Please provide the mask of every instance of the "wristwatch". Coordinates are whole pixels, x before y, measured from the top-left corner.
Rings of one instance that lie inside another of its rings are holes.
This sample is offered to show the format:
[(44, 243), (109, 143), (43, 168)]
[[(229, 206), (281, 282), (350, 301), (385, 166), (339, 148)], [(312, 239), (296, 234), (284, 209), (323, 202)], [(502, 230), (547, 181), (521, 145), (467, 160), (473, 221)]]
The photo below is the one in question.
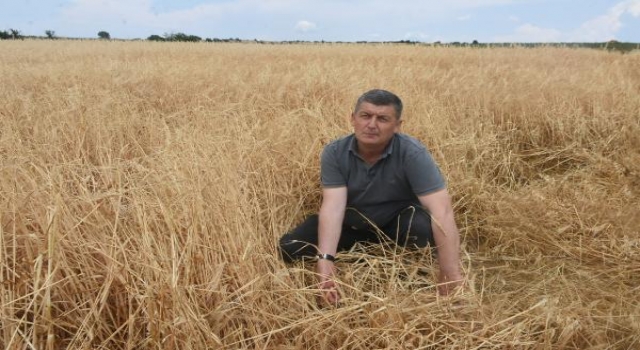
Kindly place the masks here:
[(328, 254), (318, 254), (317, 256), (318, 260), (323, 259), (325, 259), (330, 261), (335, 262), (336, 258), (332, 255)]

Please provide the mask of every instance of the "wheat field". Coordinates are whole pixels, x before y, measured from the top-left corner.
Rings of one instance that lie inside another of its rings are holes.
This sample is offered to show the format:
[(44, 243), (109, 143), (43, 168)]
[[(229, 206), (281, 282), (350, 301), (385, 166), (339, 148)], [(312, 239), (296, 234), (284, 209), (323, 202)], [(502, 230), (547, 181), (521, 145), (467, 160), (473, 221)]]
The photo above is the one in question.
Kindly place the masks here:
[[(283, 45), (26, 40), (0, 42), (0, 343), (7, 349), (640, 349), (640, 55), (581, 49), (545, 48), (502, 48), (486, 49), (385, 45)], [(465, 288), (450, 298), (435, 294), (437, 266), (429, 251), (403, 251), (392, 245), (361, 247), (340, 255), (338, 279), (343, 298), (339, 307), (318, 307), (313, 262), (284, 265), (276, 252), (278, 238), (320, 207), (319, 154), (324, 144), (351, 131), (348, 119), (357, 96), (374, 87), (397, 92), (405, 104), (403, 131), (425, 142), (446, 176), (462, 238)]]

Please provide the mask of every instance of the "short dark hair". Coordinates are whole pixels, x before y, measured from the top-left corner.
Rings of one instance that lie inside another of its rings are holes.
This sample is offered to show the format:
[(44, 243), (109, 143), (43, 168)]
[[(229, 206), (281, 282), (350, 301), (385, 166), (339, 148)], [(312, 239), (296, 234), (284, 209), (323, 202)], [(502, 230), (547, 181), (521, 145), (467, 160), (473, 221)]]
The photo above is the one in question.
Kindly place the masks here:
[(356, 103), (355, 107), (354, 112), (358, 110), (360, 106), (363, 102), (367, 102), (373, 104), (377, 106), (383, 106), (392, 105), (395, 111), (397, 119), (399, 120), (402, 114), (403, 107), (401, 99), (393, 93), (386, 90), (378, 89), (373, 89), (366, 92), (359, 97)]

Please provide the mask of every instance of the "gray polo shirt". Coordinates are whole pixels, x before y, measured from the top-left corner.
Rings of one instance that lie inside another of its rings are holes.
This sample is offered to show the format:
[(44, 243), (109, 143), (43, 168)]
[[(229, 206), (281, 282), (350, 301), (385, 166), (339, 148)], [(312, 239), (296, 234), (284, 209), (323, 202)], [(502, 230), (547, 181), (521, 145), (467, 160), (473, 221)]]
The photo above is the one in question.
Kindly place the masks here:
[(411, 205), (420, 205), (418, 196), (445, 188), (445, 182), (438, 167), (426, 147), (417, 140), (405, 134), (396, 133), (380, 158), (374, 165), (367, 164), (360, 156), (357, 151), (357, 144), (354, 133), (331, 142), (324, 148), (321, 158), (321, 181), (324, 188), (348, 187), (347, 206), (355, 208), (379, 226), (387, 224), (398, 215), (400, 211)]

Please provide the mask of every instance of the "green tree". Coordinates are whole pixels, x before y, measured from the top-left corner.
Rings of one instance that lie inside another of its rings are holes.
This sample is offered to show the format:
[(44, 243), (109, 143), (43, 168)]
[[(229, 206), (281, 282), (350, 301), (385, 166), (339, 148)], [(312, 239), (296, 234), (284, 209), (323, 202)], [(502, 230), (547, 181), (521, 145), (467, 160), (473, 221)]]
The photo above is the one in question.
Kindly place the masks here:
[(170, 34), (165, 34), (165, 39), (166, 41), (187, 42), (198, 42), (202, 40), (202, 38), (194, 35), (188, 35), (184, 33), (172, 33)]
[(20, 39), (21, 37), (20, 31), (16, 29), (9, 29), (11, 36), (14, 40), (16, 39)]
[(152, 41), (165, 41), (165, 38), (159, 35), (158, 35), (155, 34), (148, 37), (147, 40)]
[(110, 34), (108, 32), (104, 31), (99, 31), (98, 33), (98, 37), (101, 39), (106, 39), (106, 40), (110, 39)]
[(9, 39), (11, 38), (11, 34), (9, 32), (5, 31), (0, 31), (0, 39)]
[(51, 30), (45, 30), (45, 33), (48, 39), (53, 39), (57, 38), (55, 36), (55, 31)]

